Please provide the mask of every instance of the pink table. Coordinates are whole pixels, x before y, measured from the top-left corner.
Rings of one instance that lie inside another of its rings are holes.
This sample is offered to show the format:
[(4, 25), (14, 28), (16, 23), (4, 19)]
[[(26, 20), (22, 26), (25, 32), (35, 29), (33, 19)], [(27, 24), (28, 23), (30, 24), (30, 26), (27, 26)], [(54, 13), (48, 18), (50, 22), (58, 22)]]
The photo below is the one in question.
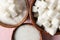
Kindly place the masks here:
[[(15, 28), (6, 28), (2, 26), (0, 26), (0, 40), (11, 40), (12, 35), (13, 31)], [(25, 23), (31, 23), (29, 20), (29, 18), (26, 22), (25, 20)]]

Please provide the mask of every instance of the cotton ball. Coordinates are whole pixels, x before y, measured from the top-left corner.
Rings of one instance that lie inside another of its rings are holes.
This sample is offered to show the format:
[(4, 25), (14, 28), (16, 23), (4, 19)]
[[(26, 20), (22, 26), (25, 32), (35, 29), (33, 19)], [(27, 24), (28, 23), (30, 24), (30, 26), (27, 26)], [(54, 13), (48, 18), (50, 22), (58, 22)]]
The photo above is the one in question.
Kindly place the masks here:
[(55, 9), (57, 5), (57, 0), (52, 0), (54, 1), (50, 0), (49, 3), (49, 4), (48, 8), (51, 9)]
[(33, 10), (31, 11), (36, 12), (38, 11), (36, 10), (38, 10), (36, 6), (33, 6)]

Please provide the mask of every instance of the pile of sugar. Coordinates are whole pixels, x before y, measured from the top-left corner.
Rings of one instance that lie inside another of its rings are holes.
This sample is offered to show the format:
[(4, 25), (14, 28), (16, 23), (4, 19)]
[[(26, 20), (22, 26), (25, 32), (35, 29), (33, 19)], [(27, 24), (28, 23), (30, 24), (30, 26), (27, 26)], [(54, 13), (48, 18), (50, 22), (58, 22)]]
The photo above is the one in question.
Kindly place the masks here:
[(40, 33), (34, 26), (30, 25), (22, 25), (24, 26), (20, 26), (16, 31), (14, 36), (15, 40), (40, 40), (40, 35), (41, 37)]
[[(14, 25), (18, 23), (22, 20), (25, 15), (27, 11), (25, 10), (26, 8), (26, 4), (24, 0), (0, 0), (0, 22), (2, 22), (6, 24)], [(16, 2), (16, 3), (15, 4), (15, 2)], [(20, 5), (21, 5), (21, 6), (20, 7)], [(23, 10), (23, 8), (24, 8), (24, 9)]]
[(43, 24), (45, 31), (46, 31), (52, 35), (54, 35), (57, 31), (59, 27), (60, 30), (60, 0), (36, 0), (35, 5), (33, 7), (33, 12), (38, 12), (34, 14), (39, 14), (36, 16), (34, 16), (38, 18), (36, 23), (40, 26), (42, 26)]

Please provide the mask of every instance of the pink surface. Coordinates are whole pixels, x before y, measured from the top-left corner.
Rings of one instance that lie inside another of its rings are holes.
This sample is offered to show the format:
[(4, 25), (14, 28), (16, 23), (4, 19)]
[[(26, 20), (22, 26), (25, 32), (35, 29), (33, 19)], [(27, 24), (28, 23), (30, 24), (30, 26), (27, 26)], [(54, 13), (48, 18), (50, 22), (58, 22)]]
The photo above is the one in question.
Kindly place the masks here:
[(0, 40), (11, 40), (11, 38), (14, 28), (5, 28), (1, 26), (0, 27)]
[[(2, 26), (0, 26), (0, 40), (11, 40), (12, 35), (13, 31), (15, 28), (6, 28)], [(24, 23), (31, 23), (29, 20), (29, 19)]]
[(51, 40), (60, 40), (60, 35), (56, 35), (53, 37), (52, 38)]
[[(13, 31), (15, 28), (6, 28), (2, 26), (0, 26), (0, 40), (11, 40), (12, 35)], [(60, 39), (60, 36), (54, 36), (54, 38), (53, 36), (51, 40), (56, 40), (57, 39), (58, 40), (59, 39), (60, 40), (59, 37)], [(25, 22), (23, 23), (31, 23), (31, 21), (29, 21), (29, 19)], [(56, 37), (57, 37), (57, 38), (56, 39)]]

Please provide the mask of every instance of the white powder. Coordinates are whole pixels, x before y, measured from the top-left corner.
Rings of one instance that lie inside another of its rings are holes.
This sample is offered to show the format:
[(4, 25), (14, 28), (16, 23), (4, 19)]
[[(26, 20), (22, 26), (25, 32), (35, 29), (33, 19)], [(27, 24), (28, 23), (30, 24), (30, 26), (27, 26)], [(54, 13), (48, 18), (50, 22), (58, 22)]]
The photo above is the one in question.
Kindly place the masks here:
[[(60, 28), (59, 24), (60, 26), (60, 0), (52, 0), (54, 1), (50, 0), (44, 0), (46, 1), (42, 0), (36, 0), (35, 5), (33, 7), (33, 12), (38, 12), (33, 15), (38, 14), (38, 15), (34, 17), (37, 17), (37, 22), (36, 22), (39, 26), (43, 25), (45, 30), (46, 31), (52, 35), (54, 35), (56, 32), (58, 28)], [(35, 11), (35, 9), (36, 9), (36, 10)]]
[[(22, 22), (22, 20), (25, 16), (27, 12), (26, 9), (26, 4), (24, 0), (0, 0), (0, 22), (2, 22), (6, 24), (14, 25), (20, 22), (21, 20)], [(23, 10), (23, 8), (24, 8), (24, 9)]]
[(16, 39), (14, 40), (40, 40), (40, 33), (34, 26), (30, 25), (25, 25), (21, 26), (16, 30), (14, 38)]

